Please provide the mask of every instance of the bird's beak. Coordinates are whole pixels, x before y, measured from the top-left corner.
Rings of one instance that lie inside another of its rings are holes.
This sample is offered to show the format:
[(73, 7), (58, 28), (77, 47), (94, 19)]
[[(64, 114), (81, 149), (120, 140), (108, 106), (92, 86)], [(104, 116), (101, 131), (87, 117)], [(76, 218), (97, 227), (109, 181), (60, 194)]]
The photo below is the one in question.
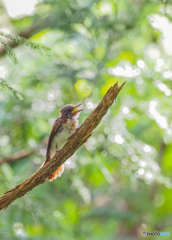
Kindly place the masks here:
[(72, 112), (73, 113), (75, 114), (79, 112), (85, 110), (83, 109), (78, 109), (79, 106), (81, 106), (81, 104), (77, 104), (79, 105), (76, 105)]

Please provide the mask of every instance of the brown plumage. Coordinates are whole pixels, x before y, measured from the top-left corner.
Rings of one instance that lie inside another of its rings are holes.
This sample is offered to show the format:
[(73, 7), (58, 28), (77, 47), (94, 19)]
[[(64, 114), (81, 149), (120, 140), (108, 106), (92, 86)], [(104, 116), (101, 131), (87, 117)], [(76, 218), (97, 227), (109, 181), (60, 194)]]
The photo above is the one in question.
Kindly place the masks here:
[[(82, 104), (80, 104), (76, 106), (68, 104), (61, 109), (60, 110), (60, 117), (56, 119), (56, 120), (53, 125), (49, 138), (47, 150), (46, 159), (42, 166), (46, 164), (49, 160), (51, 158), (55, 155), (56, 151), (60, 150), (65, 144), (69, 138), (75, 131), (78, 127), (78, 122), (77, 117), (78, 119), (80, 112), (84, 109), (78, 110), (78, 107)], [(60, 177), (64, 170), (64, 165), (61, 165), (52, 175), (48, 177), (48, 180), (53, 181), (51, 180), (58, 178), (56, 177)]]

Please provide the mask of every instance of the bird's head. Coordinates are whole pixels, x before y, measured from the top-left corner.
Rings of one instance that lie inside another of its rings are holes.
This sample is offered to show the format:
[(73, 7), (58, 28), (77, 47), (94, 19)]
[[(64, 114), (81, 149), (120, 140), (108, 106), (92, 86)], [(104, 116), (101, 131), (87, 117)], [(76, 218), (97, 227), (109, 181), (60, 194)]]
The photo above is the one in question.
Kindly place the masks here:
[(78, 118), (81, 111), (83, 111), (83, 109), (78, 109), (81, 104), (75, 105), (77, 106), (69, 104), (60, 109), (60, 115), (61, 117), (72, 118)]

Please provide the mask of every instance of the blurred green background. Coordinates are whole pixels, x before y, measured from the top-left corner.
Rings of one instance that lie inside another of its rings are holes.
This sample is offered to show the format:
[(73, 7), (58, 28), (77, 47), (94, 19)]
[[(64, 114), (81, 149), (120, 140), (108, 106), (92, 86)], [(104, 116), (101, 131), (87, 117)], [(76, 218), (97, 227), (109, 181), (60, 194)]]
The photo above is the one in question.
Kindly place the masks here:
[[(99, 1), (83, 0), (45, 0), (35, 1), (5, 0), (0, 2), (0, 32), (24, 36), (34, 43), (43, 45), (51, 49), (51, 55), (37, 53), (23, 43), (4, 54), (3, 43), (9, 42), (1, 35), (0, 58), (0, 78), (8, 82), (13, 90), (4, 88), (1, 81), (0, 99), (0, 195), (21, 182), (38, 170), (45, 159), (47, 139), (54, 121), (59, 115), (59, 109), (68, 103), (75, 104), (82, 103), (85, 110), (79, 117), (80, 125), (99, 102), (108, 89), (117, 81), (121, 84), (127, 82), (117, 99), (86, 144), (79, 149), (66, 163), (66, 169), (62, 176), (51, 183), (47, 181), (13, 203), (4, 211), (0, 215), (0, 239), (5, 240), (29, 239), (46, 240), (119, 240), (142, 239), (142, 232), (172, 232), (172, 185), (171, 181), (172, 173), (172, 115), (171, 111), (172, 79), (172, 1), (149, 0), (103, 0)], [(14, 88), (22, 94), (23, 100), (13, 96)], [(14, 51), (19, 63), (14, 63)], [(146, 237), (146, 239), (161, 239), (157, 237)]]

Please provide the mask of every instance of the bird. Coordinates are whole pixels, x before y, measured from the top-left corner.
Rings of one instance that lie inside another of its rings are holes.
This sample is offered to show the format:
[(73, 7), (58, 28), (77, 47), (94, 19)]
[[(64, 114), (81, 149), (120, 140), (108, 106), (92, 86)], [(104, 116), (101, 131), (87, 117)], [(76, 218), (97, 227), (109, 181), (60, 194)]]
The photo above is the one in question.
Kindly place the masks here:
[[(78, 122), (78, 118), (80, 114), (84, 109), (78, 109), (81, 104), (76, 105), (68, 104), (61, 108), (59, 112), (61, 116), (57, 118), (54, 123), (49, 137), (47, 151), (46, 155), (46, 159), (42, 165), (41, 167), (45, 165), (56, 153), (58, 151), (63, 147), (68, 140), (78, 127), (79, 126)], [(64, 164), (63, 164), (54, 172), (48, 178), (48, 180), (51, 181), (61, 176), (64, 170)]]

